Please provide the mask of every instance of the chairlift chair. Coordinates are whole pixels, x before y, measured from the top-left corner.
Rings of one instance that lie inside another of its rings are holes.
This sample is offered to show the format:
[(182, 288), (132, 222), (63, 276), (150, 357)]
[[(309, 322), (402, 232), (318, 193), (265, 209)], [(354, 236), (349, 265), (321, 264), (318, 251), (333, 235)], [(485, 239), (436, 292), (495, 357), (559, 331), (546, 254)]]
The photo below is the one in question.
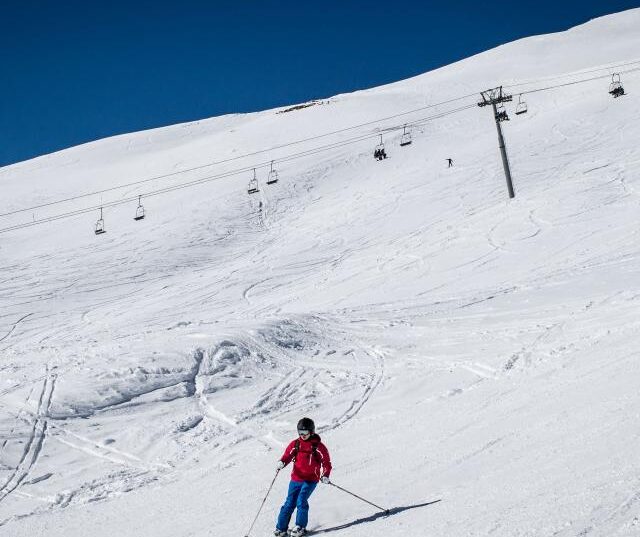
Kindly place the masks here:
[(142, 204), (141, 203), (141, 196), (139, 196), (139, 201), (134, 218), (135, 222), (141, 220), (145, 218), (145, 210)]
[(516, 115), (520, 115), (526, 113), (527, 113), (528, 109), (527, 103), (524, 101), (522, 101), (522, 96), (520, 93), (518, 104), (517, 104), (515, 113)]
[(374, 158), (377, 160), (382, 160), (387, 158), (387, 157), (384, 144), (382, 140), (382, 134), (380, 134), (380, 143), (375, 147), (374, 152)]
[(620, 74), (614, 73), (612, 76), (612, 81), (609, 87), (609, 93), (615, 98), (625, 95), (624, 89), (621, 83)]
[(96, 222), (94, 231), (96, 235), (98, 235), (106, 233), (105, 226), (104, 227), (103, 211), (101, 206), (100, 211), (100, 217)]
[(411, 133), (406, 131), (406, 124), (403, 128), (403, 133), (401, 137), (400, 144), (400, 146), (406, 146), (411, 144), (412, 140)]
[(272, 184), (276, 183), (278, 180), (278, 172), (273, 167), (273, 161), (271, 161), (271, 166), (266, 183), (269, 185)]
[(510, 121), (508, 115), (504, 106), (504, 104), (501, 103), (497, 106), (495, 118), (498, 122), (506, 121)]
[(254, 167), (253, 172), (253, 177), (250, 181), (248, 187), (248, 193), (251, 194), (257, 193), (259, 192), (257, 176), (256, 175), (256, 171)]

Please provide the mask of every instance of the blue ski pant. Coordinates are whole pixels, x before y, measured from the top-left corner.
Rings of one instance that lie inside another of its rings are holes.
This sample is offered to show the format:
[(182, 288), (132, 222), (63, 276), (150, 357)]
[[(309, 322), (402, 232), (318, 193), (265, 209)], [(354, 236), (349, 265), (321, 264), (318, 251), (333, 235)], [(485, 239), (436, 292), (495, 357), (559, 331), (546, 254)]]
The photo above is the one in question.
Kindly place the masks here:
[(299, 482), (291, 480), (289, 485), (287, 498), (281, 508), (278, 518), (276, 528), (281, 531), (287, 531), (289, 522), (294, 509), (296, 510), (296, 525), (301, 527), (306, 528), (308, 521), (308, 517), (309, 505), (308, 500), (317, 485), (317, 482), (309, 481)]

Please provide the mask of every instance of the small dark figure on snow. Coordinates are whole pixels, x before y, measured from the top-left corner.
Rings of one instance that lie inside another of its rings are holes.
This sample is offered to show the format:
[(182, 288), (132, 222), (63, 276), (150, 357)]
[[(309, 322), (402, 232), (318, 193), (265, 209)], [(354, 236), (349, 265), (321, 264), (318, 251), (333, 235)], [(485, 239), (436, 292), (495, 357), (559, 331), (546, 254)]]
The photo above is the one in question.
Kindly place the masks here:
[(452, 167), (453, 165), (453, 160), (451, 158), (447, 158), (448, 164), (448, 168)]
[(324, 484), (330, 483), (329, 478), (332, 467), (328, 450), (322, 442), (319, 435), (315, 434), (315, 424), (310, 418), (302, 418), (297, 424), (298, 438), (289, 443), (277, 465), (277, 471), (279, 471), (292, 461), (294, 461), (287, 497), (281, 508), (274, 533), (274, 537), (286, 537), (290, 519), (294, 510), (296, 510), (296, 527), (288, 534), (292, 537), (300, 537), (306, 534), (309, 507), (308, 500), (320, 480)]

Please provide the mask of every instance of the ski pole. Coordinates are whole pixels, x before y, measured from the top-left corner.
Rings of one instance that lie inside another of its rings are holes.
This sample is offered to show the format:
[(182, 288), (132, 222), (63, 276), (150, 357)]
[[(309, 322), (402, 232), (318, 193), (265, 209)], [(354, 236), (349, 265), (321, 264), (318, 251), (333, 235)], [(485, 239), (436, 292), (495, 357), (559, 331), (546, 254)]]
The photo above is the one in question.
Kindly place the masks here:
[(256, 522), (263, 507), (272, 488), (279, 473), (280, 469), (278, 469), (263, 499), (259, 509), (250, 527), (245, 536), (245, 537), (249, 537), (250, 534)]
[(368, 504), (373, 506), (387, 514), (389, 513), (389, 510), (379, 506), (343, 488), (339, 486), (332, 482), (328, 483), (342, 491), (355, 497)]

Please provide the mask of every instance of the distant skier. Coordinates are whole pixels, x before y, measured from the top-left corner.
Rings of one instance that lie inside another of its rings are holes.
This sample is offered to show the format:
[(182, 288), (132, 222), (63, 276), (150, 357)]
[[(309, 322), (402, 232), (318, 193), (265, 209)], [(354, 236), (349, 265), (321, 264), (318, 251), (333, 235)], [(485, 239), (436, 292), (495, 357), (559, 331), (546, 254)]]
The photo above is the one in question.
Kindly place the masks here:
[(295, 508), (296, 511), (296, 527), (288, 534), (292, 537), (300, 537), (306, 534), (309, 507), (308, 500), (320, 480), (324, 484), (330, 483), (329, 478), (332, 467), (328, 450), (321, 440), (319, 435), (315, 434), (315, 423), (309, 418), (303, 418), (297, 423), (298, 438), (290, 442), (277, 465), (277, 471), (279, 471), (292, 461), (294, 461), (287, 497), (281, 508), (274, 533), (275, 537), (283, 537), (287, 536), (289, 522)]
[(448, 168), (453, 167), (453, 160), (450, 158), (445, 159), (448, 161)]

